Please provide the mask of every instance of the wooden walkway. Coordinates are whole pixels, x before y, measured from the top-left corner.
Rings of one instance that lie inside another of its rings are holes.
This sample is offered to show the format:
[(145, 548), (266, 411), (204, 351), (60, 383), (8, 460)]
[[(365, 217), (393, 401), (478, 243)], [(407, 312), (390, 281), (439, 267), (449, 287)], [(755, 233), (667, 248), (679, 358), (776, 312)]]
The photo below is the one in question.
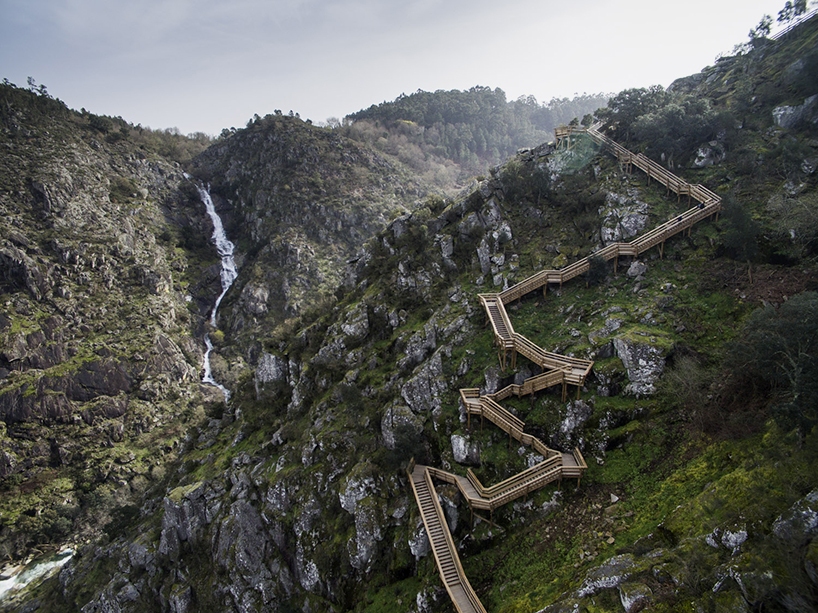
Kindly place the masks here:
[(468, 468), (466, 477), (435, 468), (412, 463), (407, 471), (436, 562), (441, 579), (458, 613), (485, 611), (469, 582), (464, 572), (434, 488), (433, 478), (456, 486), (472, 510), (492, 511), (562, 478), (576, 478), (579, 482), (587, 466), (579, 448), (568, 454), (551, 449), (536, 437), (524, 432), (525, 423), (498, 404), (496, 398), (504, 398), (513, 393), (519, 394), (520, 390), (507, 391), (510, 387), (490, 396), (481, 396), (478, 389), (460, 389), (460, 395), (471, 425), (471, 414), (486, 419), (509, 434), (509, 438), (531, 447), (544, 458), (541, 462), (493, 486), (484, 486), (472, 470)]
[(563, 478), (576, 478), (579, 483), (587, 465), (579, 449), (569, 453), (552, 450), (536, 437), (524, 432), (525, 423), (500, 405), (501, 401), (512, 396), (523, 396), (561, 385), (563, 402), (567, 396), (567, 385), (576, 385), (578, 396), (594, 362), (546, 351), (515, 331), (504, 305), (541, 288), (545, 296), (549, 282), (560, 285), (588, 271), (591, 257), (599, 257), (617, 264), (619, 256), (634, 257), (658, 245), (662, 256), (665, 240), (688, 230), (698, 222), (718, 214), (721, 209), (721, 198), (703, 186), (688, 184), (642, 154), (634, 154), (600, 132), (600, 123), (589, 128), (563, 127), (556, 129), (557, 143), (570, 145), (572, 135), (584, 133), (611, 152), (618, 160), (623, 169), (630, 173), (634, 166), (646, 173), (648, 181), (657, 180), (677, 195), (677, 202), (684, 196), (697, 203), (693, 207), (632, 241), (612, 244), (560, 270), (543, 270), (500, 293), (478, 295), (494, 334), (501, 366), (505, 370), (510, 355), (512, 368), (516, 367), (518, 353), (539, 366), (544, 372), (527, 379), (520, 385), (511, 385), (492, 394), (482, 395), (477, 388), (460, 389), (460, 395), (470, 429), (472, 414), (488, 420), (508, 434), (509, 438), (531, 447), (544, 458), (541, 462), (493, 486), (484, 486), (471, 469), (463, 476), (412, 462), (407, 472), (433, 552), (441, 579), (458, 613), (486, 612), (465, 575), (434, 488), (433, 478), (456, 486), (472, 510), (486, 510), (493, 514), (495, 509)]
[(458, 613), (486, 613), (485, 609), (468, 581), (461, 564), (433, 485), (429, 468), (416, 464), (409, 473), (410, 481), (430, 543), (441, 579)]
[(721, 198), (704, 186), (689, 184), (642, 154), (634, 154), (600, 132), (600, 123), (589, 128), (562, 127), (555, 130), (558, 143), (569, 142), (574, 134), (586, 134), (613, 154), (627, 172), (631, 172), (634, 165), (646, 174), (649, 182), (655, 180), (666, 186), (668, 193), (676, 192), (678, 202), (683, 195), (695, 203), (691, 208), (629, 242), (614, 243), (561, 269), (540, 271), (500, 293), (479, 295), (492, 327), (498, 348), (501, 367), (505, 370), (510, 355), (512, 368), (516, 367), (516, 357), (519, 353), (547, 371), (549, 386), (562, 385), (565, 400), (567, 384), (578, 386), (578, 394), (594, 363), (545, 351), (515, 331), (504, 306), (540, 288), (545, 296), (549, 284), (562, 284), (589, 271), (591, 258), (600, 258), (606, 261), (614, 260), (615, 270), (620, 256), (635, 257), (657, 245), (663, 256), (664, 243), (670, 238), (685, 231), (689, 232), (696, 223), (717, 215), (721, 209)]
[(469, 417), (474, 414), (484, 417), (508, 433), (510, 437), (536, 450), (544, 459), (530, 468), (492, 486), (484, 486), (472, 470), (468, 469), (465, 477), (435, 468), (411, 463), (407, 473), (435, 559), (440, 577), (458, 613), (486, 612), (470, 584), (462, 567), (433, 483), (433, 478), (456, 486), (472, 510), (488, 511), (492, 514), (495, 509), (563, 478), (576, 478), (579, 482), (587, 466), (579, 448), (570, 453), (560, 452), (549, 448), (537, 438), (524, 432), (524, 423), (488, 396), (481, 396), (477, 389), (463, 389), (459, 391)]

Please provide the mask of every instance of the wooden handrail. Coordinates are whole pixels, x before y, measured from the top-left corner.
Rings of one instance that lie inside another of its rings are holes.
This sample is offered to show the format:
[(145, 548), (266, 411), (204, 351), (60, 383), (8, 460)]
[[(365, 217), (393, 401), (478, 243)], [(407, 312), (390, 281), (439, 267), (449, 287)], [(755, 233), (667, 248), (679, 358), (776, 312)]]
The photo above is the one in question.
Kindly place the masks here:
[(575, 459), (580, 467), (587, 470), (588, 467), (583, 455), (578, 447), (575, 447), (572, 453), (573, 453)]
[[(563, 134), (571, 134), (584, 132), (613, 151), (619, 157), (627, 155), (635, 165), (652, 177), (662, 181), (671, 189), (680, 194), (689, 195), (704, 207), (697, 206), (682, 214), (682, 226), (676, 227), (673, 220), (660, 225), (641, 236), (628, 243), (613, 243), (591, 255), (609, 260), (621, 254), (630, 255), (637, 255), (720, 210), (722, 201), (719, 196), (704, 186), (690, 184), (676, 176), (643, 154), (633, 154), (598, 130), (601, 125), (599, 122), (590, 128), (571, 126), (556, 131), (557, 139)], [(499, 301), (506, 304), (542, 287), (549, 282), (557, 282), (562, 283), (581, 274), (589, 269), (589, 255), (560, 270), (543, 270), (523, 280), (499, 294)]]
[(415, 484), (413, 468), (421, 469), (425, 485), (431, 493), (436, 521), (444, 535), (445, 543), (460, 585), (469, 603), (464, 603), (456, 597), (446, 577), (452, 578), (451, 565), (445, 565), (430, 534), (430, 539), (440, 575), (458, 612), (485, 611), (465, 575), (432, 482), (432, 477), (456, 485), (473, 509), (493, 510), (554, 480), (568, 477), (580, 479), (588, 467), (579, 447), (565, 454), (551, 449), (536, 437), (524, 432), (524, 422), (501, 406), (498, 402), (512, 395), (525, 395), (560, 384), (583, 385), (593, 366), (593, 361), (561, 355), (546, 351), (515, 331), (504, 305), (550, 283), (562, 283), (590, 270), (590, 256), (610, 260), (621, 255), (636, 256), (721, 210), (721, 198), (703, 185), (687, 183), (641, 153), (634, 154), (600, 132), (602, 124), (598, 123), (586, 129), (578, 126), (562, 127), (554, 131), (558, 139), (585, 131), (593, 139), (610, 150), (619, 160), (635, 166), (679, 195), (687, 195), (699, 204), (629, 242), (613, 243), (559, 270), (542, 270), (500, 293), (479, 295), (492, 327), (497, 344), (504, 349), (500, 360), (504, 366), (507, 351), (521, 354), (548, 371), (527, 379), (520, 385), (512, 384), (492, 394), (481, 396), (479, 388), (461, 388), (460, 395), (466, 413), (484, 416), (514, 439), (533, 448), (544, 457), (543, 461), (497, 484), (487, 487), (482, 485), (472, 470), (468, 468), (466, 478), (438, 469), (416, 466), (412, 458), (407, 472), (426, 527), (432, 519), (427, 517)]
[(556, 467), (561, 466), (562, 462), (561, 456), (552, 456), (521, 472), (497, 484), (487, 487), (483, 486), (477, 477), (471, 469), (467, 469), (467, 476), (483, 498), (492, 499), (504, 494), (522, 484), (530, 482), (541, 475), (541, 473), (546, 472)]
[(553, 465), (547, 470), (540, 472), (529, 480), (519, 483), (515, 486), (489, 500), (489, 505), (492, 510), (505, 505), (514, 500), (531, 492), (541, 488), (550, 483), (562, 477), (562, 467), (559, 465)]
[(518, 397), (531, 394), (563, 383), (566, 378), (566, 372), (570, 373), (570, 366), (566, 365), (564, 368), (550, 370), (539, 375), (536, 375), (525, 380), (522, 385), (512, 384), (492, 394), (486, 395), (496, 402), (499, 402), (513, 395)]
[[(497, 294), (480, 294), (479, 297), (490, 322), (496, 339), (503, 341), (509, 341), (515, 332), (502, 302)], [(494, 315), (495, 312), (500, 316), (499, 322)]]
[(524, 424), (517, 418), (509, 413), (494, 401), (487, 397), (481, 397), (482, 415), (488, 418), (499, 428), (513, 436), (522, 434)]
[(790, 32), (797, 27), (801, 25), (813, 17), (818, 13), (818, 8), (817, 8), (797, 18), (797, 20), (789, 25), (784, 29), (780, 31), (775, 34), (768, 37), (771, 40), (778, 40)]
[[(450, 532), (445, 524), (445, 516), (441, 507), (433, 484), (431, 480), (430, 470), (424, 470), (424, 475), (427, 485), (432, 493), (432, 500), (439, 520), (442, 524), (444, 537), (452, 559), (454, 563), (457, 575), (462, 588), (474, 610), (482, 613), (486, 613), (485, 609), (480, 601), (477, 597), (466, 575), (459, 558), (456, 547)], [(443, 566), (441, 563), (435, 548), (433, 548), (438, 565), (439, 571), (441, 575)], [(453, 602), (457, 606), (457, 601), (452, 592), (448, 583), (445, 583), (447, 589)]]

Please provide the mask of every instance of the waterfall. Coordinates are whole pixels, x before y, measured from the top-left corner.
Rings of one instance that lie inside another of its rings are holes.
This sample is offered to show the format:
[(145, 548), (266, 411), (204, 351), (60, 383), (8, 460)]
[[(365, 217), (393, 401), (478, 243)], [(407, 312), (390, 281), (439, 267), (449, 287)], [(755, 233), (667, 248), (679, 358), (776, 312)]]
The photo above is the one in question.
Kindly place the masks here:
[(8, 576), (0, 575), (0, 601), (30, 584), (50, 575), (68, 562), (73, 557), (74, 551), (67, 548), (53, 555), (42, 557), (26, 565), (22, 570), (17, 569)]
[[(221, 292), (215, 302), (210, 315), (210, 324), (215, 328), (217, 324), (217, 310), (223, 298), (238, 275), (236, 265), (233, 257), (234, 249), (234, 244), (227, 238), (222, 221), (217, 213), (208, 189), (197, 186), (200, 197), (213, 224), (214, 228), (212, 236), (212, 240), (221, 259)], [(224, 395), (225, 401), (229, 400), (230, 393), (226, 388), (215, 380), (212, 375), (210, 360), (210, 355), (213, 349), (213, 344), (207, 332), (204, 338), (206, 349), (204, 356), (204, 373), (201, 382), (217, 386)]]

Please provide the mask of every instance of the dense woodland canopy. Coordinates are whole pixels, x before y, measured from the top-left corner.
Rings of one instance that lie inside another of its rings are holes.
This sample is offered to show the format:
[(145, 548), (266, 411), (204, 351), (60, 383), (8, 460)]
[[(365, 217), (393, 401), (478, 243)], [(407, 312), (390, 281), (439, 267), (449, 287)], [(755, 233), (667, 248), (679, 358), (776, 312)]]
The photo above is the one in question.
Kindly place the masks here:
[(420, 90), (410, 95), (402, 95), (392, 102), (383, 102), (345, 117), (343, 129), (347, 135), (374, 145), (386, 153), (390, 153), (439, 184), (447, 184), (450, 180), (483, 172), (490, 166), (498, 164), (524, 147), (532, 147), (552, 139), (554, 128), (592, 112), (606, 103), (608, 96), (603, 94), (585, 94), (572, 98), (553, 99), (544, 105), (530, 95), (509, 102), (503, 89), (478, 86), (465, 91), (456, 90), (428, 92)]

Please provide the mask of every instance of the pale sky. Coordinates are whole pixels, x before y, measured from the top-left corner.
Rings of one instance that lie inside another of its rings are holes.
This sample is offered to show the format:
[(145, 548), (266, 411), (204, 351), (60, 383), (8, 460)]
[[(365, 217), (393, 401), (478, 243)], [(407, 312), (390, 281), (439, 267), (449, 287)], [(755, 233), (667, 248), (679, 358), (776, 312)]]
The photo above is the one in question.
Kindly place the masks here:
[(693, 74), (748, 39), (748, 33), (766, 12), (775, 18), (786, 0), (128, 0), (0, 0), (0, 77), (24, 87), (29, 75), (70, 106), (156, 128), (178, 127), (184, 134), (199, 131), (217, 135), (223, 127), (243, 127), (252, 116), (291, 110), (320, 123), (417, 90), (466, 89), (476, 85), (503, 88), (509, 100), (532, 94), (541, 102), (582, 93), (617, 92), (627, 88), (669, 84), (676, 78)]

